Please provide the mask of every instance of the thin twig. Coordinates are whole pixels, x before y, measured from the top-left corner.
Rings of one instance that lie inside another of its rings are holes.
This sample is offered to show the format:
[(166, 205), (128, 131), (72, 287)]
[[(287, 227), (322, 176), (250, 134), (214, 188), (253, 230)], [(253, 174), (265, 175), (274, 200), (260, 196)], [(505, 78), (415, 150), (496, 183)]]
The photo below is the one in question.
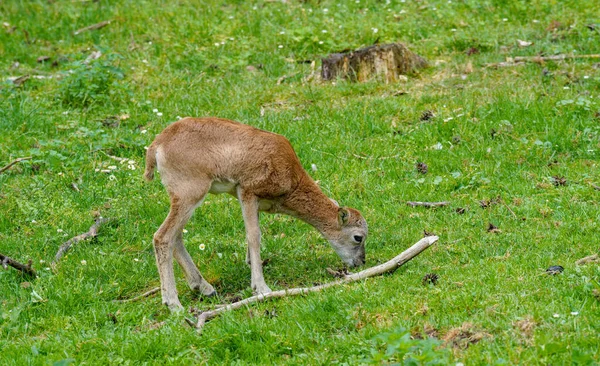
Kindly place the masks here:
[(35, 271), (32, 267), (32, 262), (30, 259), (26, 265), (19, 262), (13, 259), (2, 254), (0, 254), (0, 264), (6, 269), (8, 265), (20, 271), (29, 276), (33, 277), (37, 277), (37, 273)]
[(407, 201), (407, 205), (412, 206), (410, 207), (422, 206), (428, 208), (437, 207), (441, 207), (449, 205), (449, 201), (435, 202), (427, 202), (411, 201)]
[(584, 265), (590, 263), (595, 263), (600, 262), (600, 254), (595, 254), (583, 258), (576, 261), (576, 265)]
[(600, 191), (600, 186), (599, 186), (595, 184), (591, 184), (593, 189), (596, 190)]
[(54, 266), (58, 263), (61, 258), (69, 251), (72, 246), (78, 242), (86, 239), (92, 237), (92, 238), (97, 236), (99, 227), (110, 220), (106, 218), (99, 217), (95, 219), (95, 223), (90, 227), (88, 231), (82, 234), (76, 236), (70, 239), (66, 242), (61, 245), (58, 251), (52, 264)]
[(96, 30), (102, 28), (110, 24), (110, 21), (103, 21), (98, 23), (97, 23), (80, 29), (75, 31), (74, 34), (74, 36), (87, 31)]
[(500, 201), (512, 214), (516, 219), (517, 217), (517, 216), (513, 210), (503, 201), (505, 200), (500, 199)]
[(513, 58), (514, 62), (535, 62), (540, 63), (546, 61), (550, 61), (570, 59), (591, 58), (595, 59), (596, 58), (600, 58), (600, 54), (573, 55), (559, 54), (561, 55), (543, 56), (517, 56)]
[(207, 321), (219, 315), (224, 312), (240, 308), (252, 303), (264, 301), (271, 298), (277, 298), (305, 294), (312, 292), (318, 292), (333, 286), (339, 285), (361, 280), (370, 277), (387, 273), (392, 273), (404, 264), (419, 254), (440, 239), (436, 236), (430, 236), (424, 238), (394, 258), (384, 263), (350, 275), (345, 275), (339, 280), (312, 287), (304, 288), (295, 288), (276, 291), (265, 294), (256, 295), (231, 304), (208, 311), (203, 312), (198, 315), (196, 324), (189, 320), (186, 321), (200, 332)]
[(14, 165), (22, 161), (30, 160), (33, 158), (30, 156), (28, 157), (24, 157), (18, 158), (14, 160), (7, 165), (2, 168), (0, 168), (0, 174), (12, 167)]
[(139, 300), (150, 296), (160, 291), (160, 287), (156, 287), (142, 294), (135, 297), (129, 299), (115, 300), (113, 301), (116, 302), (123, 303), (134, 302)]
[(486, 64), (487, 67), (507, 67), (521, 65), (528, 62), (541, 63), (548, 61), (557, 61), (569, 59), (576, 59), (589, 58), (593, 59), (600, 58), (600, 54), (575, 55), (571, 55), (559, 54), (561, 55), (543, 56), (523, 56), (509, 57), (503, 62)]
[(284, 75), (277, 79), (276, 85), (280, 85), (281, 84), (286, 80), (290, 78), (292, 78), (301, 73), (299, 72), (294, 73), (289, 75)]
[(360, 159), (372, 160), (370, 159), (384, 160), (397, 158), (401, 156), (401, 154), (397, 154), (392, 156), (386, 156), (376, 157), (359, 155), (354, 153), (352, 153), (353, 156)]

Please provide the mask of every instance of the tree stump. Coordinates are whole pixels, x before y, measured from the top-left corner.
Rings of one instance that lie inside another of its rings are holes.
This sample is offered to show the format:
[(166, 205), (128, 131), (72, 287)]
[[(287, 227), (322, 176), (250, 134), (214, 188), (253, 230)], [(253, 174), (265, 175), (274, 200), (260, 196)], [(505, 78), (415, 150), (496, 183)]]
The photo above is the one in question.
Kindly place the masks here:
[(322, 66), (321, 75), (323, 80), (330, 80), (339, 78), (348, 79), (352, 81), (365, 82), (377, 77), (383, 79), (386, 83), (398, 81), (400, 75), (410, 74), (421, 68), (427, 67), (428, 63), (425, 59), (412, 52), (404, 45), (400, 43), (391, 43), (393, 44), (376, 45), (345, 53), (335, 53), (326, 58), (322, 58)]

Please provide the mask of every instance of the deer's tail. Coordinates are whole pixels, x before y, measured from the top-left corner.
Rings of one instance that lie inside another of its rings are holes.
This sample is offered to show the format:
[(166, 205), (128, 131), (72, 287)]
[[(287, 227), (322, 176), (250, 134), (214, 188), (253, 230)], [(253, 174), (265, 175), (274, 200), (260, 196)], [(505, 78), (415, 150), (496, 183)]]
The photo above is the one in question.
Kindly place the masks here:
[(146, 181), (152, 181), (154, 178), (154, 172), (156, 168), (157, 163), (156, 159), (156, 155), (157, 145), (153, 142), (148, 148), (147, 152), (146, 153), (146, 163), (145, 168), (144, 177)]

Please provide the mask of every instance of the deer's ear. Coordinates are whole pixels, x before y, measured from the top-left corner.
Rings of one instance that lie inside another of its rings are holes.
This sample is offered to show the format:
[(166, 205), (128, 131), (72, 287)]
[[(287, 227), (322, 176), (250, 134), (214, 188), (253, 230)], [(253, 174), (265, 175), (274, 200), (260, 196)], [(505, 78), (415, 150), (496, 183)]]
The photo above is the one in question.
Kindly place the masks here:
[(350, 212), (345, 208), (339, 208), (338, 211), (338, 220), (341, 226), (343, 226), (347, 224), (349, 220), (350, 216)]
[(332, 203), (339, 208), (340, 207), (339, 203), (335, 200), (331, 198), (329, 198)]

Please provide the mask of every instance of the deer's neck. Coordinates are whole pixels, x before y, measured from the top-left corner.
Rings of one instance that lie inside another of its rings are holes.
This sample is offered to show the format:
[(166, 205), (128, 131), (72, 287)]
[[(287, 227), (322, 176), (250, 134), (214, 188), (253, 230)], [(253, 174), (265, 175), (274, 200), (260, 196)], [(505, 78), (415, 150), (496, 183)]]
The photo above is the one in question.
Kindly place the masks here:
[(281, 207), (283, 213), (289, 214), (300, 219), (314, 227), (326, 237), (327, 232), (337, 227), (338, 223), (338, 208), (320, 189), (310, 177), (307, 175), (300, 180), (300, 183), (296, 189), (286, 197)]

